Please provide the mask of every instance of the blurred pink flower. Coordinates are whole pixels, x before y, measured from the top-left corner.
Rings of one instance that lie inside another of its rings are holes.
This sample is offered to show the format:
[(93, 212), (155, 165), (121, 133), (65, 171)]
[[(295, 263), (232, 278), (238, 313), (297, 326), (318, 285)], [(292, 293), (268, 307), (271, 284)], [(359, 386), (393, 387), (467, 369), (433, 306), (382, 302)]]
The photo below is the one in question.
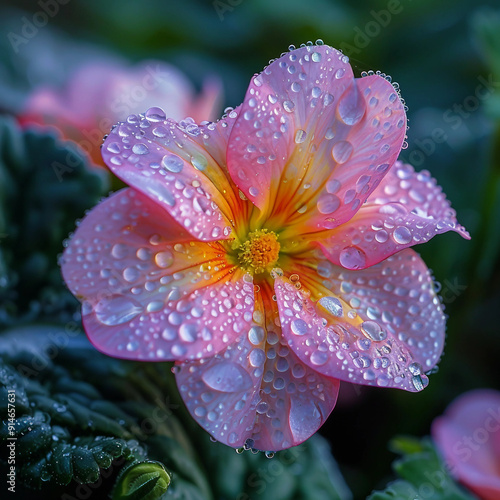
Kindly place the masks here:
[(176, 360), (176, 376), (181, 395), (194, 418), (217, 439), (233, 447), (247, 446), (263, 450), (280, 450), (307, 440), (323, 423), (336, 403), (340, 379), (360, 384), (420, 391), (428, 382), (425, 373), (439, 361), (444, 341), (445, 318), (430, 273), (418, 255), (406, 247), (452, 229), (468, 237), (441, 191), (427, 172), (415, 173), (411, 166), (395, 162), (405, 138), (406, 122), (404, 107), (392, 84), (377, 74), (355, 80), (347, 57), (329, 46), (306, 46), (283, 55), (252, 79), (243, 104), (218, 122), (199, 126), (191, 120), (176, 122), (167, 118), (157, 107), (116, 126), (103, 144), (103, 156), (110, 169), (130, 187), (101, 202), (81, 223), (62, 256), (62, 270), (68, 286), (83, 302), (83, 324), (90, 339), (101, 352), (124, 358), (155, 361)]
[(500, 496), (500, 392), (493, 390), (481, 389), (465, 393), (452, 402), (443, 416), (434, 420), (432, 427), (432, 435), (440, 451), (455, 477), (483, 500), (498, 500)]
[(103, 138), (117, 121), (126, 119), (129, 115), (156, 105), (162, 106), (171, 118), (178, 120), (190, 117), (198, 121), (217, 119), (221, 103), (221, 87), (215, 79), (207, 79), (201, 94), (197, 96), (191, 84), (183, 74), (173, 66), (157, 61), (146, 61), (133, 67), (127, 67), (114, 61), (83, 64), (75, 73), (65, 88), (60, 90), (44, 87), (36, 89), (28, 99), (23, 112), (19, 118), (22, 124), (27, 125), (55, 126), (62, 134), (64, 138), (78, 143), (89, 155), (95, 164), (104, 165), (100, 151)]

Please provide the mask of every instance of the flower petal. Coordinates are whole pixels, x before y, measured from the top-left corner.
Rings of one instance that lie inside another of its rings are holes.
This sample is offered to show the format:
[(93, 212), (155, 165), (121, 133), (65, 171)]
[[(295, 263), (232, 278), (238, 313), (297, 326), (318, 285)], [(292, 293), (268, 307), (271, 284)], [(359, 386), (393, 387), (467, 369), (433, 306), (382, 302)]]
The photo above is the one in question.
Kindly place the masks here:
[(263, 211), (275, 214), (274, 226), (286, 227), (291, 234), (296, 232), (295, 224), (301, 224), (301, 232), (334, 227), (350, 219), (380, 181), (399, 154), (406, 130), (406, 119), (403, 106), (395, 90), (387, 80), (376, 75), (355, 80), (346, 57), (336, 50), (326, 46), (303, 47), (289, 53), (272, 63), (251, 82), (229, 140), (228, 155), (228, 167), (233, 178), (245, 195)]
[(497, 500), (500, 496), (500, 479), (498, 473), (498, 466), (500, 454), (500, 392), (487, 389), (479, 389), (463, 394), (450, 405), (444, 415), (434, 420), (432, 427), (432, 435), (447, 463), (456, 477), (481, 498), (488, 500)]
[(416, 253), (407, 249), (370, 268), (360, 271), (347, 271), (325, 260), (308, 258), (296, 266), (302, 287), (299, 291), (295, 283), (284, 277), (276, 276), (275, 287), (284, 338), (302, 361), (323, 375), (361, 384), (397, 388), (413, 391), (422, 390), (429, 380), (424, 373), (433, 368), (441, 355), (444, 342), (445, 319), (441, 304), (434, 291), (432, 278), (424, 263)]
[(141, 193), (127, 188), (105, 200), (90, 212), (80, 225), (63, 254), (62, 269), (65, 280), (71, 291), (84, 302), (82, 311), (85, 330), (96, 347), (107, 354), (123, 358), (155, 360), (183, 360), (210, 356), (227, 346), (242, 331), (248, 329), (252, 319), (253, 305), (253, 287), (239, 271), (234, 272), (226, 261), (224, 248), (218, 243), (190, 242), (192, 236), (182, 229), (155, 203)]
[(102, 149), (103, 158), (111, 170), (122, 180), (131, 186), (141, 191), (160, 205), (182, 226), (196, 238), (205, 241), (228, 239), (232, 230), (231, 222), (241, 203), (237, 195), (237, 190), (228, 175), (223, 162), (218, 163), (214, 156), (220, 155), (220, 148), (225, 149), (225, 134), (218, 129), (230, 128), (234, 120), (229, 117), (221, 122), (200, 127), (189, 119), (179, 123), (165, 119), (165, 113), (159, 108), (151, 108), (143, 115), (130, 115), (126, 122), (118, 124), (112, 131), (104, 142)]
[(465, 238), (470, 239), (468, 232), (456, 222), (456, 214), (441, 189), (427, 171), (416, 173), (412, 166), (398, 161), (356, 214), (349, 222), (327, 233), (326, 237), (317, 240), (326, 256), (334, 263), (349, 269), (360, 269), (371, 266), (399, 251), (415, 244), (426, 242), (435, 235), (452, 230), (457, 232)]
[(261, 450), (271, 450), (275, 451), (299, 444), (312, 435), (324, 422), (335, 405), (339, 386), (339, 382), (316, 373), (300, 361), (288, 347), (280, 342), (280, 330), (276, 323), (278, 311), (267, 290), (261, 289), (256, 298), (256, 310), (254, 314), (254, 323), (247, 333), (223, 352), (210, 359), (177, 364), (177, 382), (182, 396), (192, 416), (216, 439), (235, 448), (244, 446)]

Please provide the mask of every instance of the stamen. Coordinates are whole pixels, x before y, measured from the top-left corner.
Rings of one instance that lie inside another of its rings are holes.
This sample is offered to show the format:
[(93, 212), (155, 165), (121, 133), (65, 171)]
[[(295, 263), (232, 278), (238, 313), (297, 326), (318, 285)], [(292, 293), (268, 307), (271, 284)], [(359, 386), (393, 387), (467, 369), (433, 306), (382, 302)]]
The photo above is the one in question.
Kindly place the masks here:
[(271, 270), (275, 265), (279, 257), (280, 245), (278, 241), (278, 236), (273, 232), (266, 229), (261, 229), (249, 233), (248, 238), (239, 248), (238, 256), (241, 267), (253, 274), (259, 274)]

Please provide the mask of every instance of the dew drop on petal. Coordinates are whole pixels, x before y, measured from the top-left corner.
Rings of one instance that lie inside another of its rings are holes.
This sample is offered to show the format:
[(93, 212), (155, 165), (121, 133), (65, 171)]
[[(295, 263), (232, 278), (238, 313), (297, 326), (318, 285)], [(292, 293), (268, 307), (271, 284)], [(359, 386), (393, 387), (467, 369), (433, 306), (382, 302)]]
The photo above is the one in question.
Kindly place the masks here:
[(155, 261), (159, 268), (167, 268), (171, 266), (173, 264), (174, 258), (173, 253), (168, 250), (164, 250), (166, 251), (158, 252), (155, 256)]
[(266, 356), (264, 350), (260, 349), (253, 349), (250, 353), (248, 357), (249, 362), (252, 366), (257, 367), (262, 366), (266, 360)]
[(339, 164), (343, 164), (350, 158), (353, 151), (353, 145), (348, 141), (340, 141), (335, 143), (332, 149), (332, 156), (335, 161)]
[(310, 360), (313, 365), (320, 366), (325, 364), (328, 360), (328, 353), (317, 350), (311, 354), (310, 359)]
[(135, 267), (128, 267), (123, 270), (123, 277), (127, 282), (131, 283), (138, 280), (140, 276), (140, 274), (139, 270)]
[(353, 84), (344, 92), (339, 101), (337, 109), (339, 117), (346, 125), (352, 126), (358, 123), (364, 116), (366, 108), (365, 102), (359, 91), (359, 89), (354, 81)]
[(129, 321), (135, 317), (143, 311), (143, 307), (135, 300), (119, 294), (117, 294), (101, 299), (93, 308), (97, 319), (102, 323), (109, 326), (118, 325)]
[(138, 155), (144, 155), (149, 153), (149, 149), (148, 148), (145, 144), (141, 143), (137, 143), (139, 144), (134, 144), (132, 148), (133, 153), (137, 154)]
[(325, 133), (325, 139), (329, 140), (334, 138), (335, 137), (335, 133), (332, 128), (328, 128)]
[(111, 254), (114, 258), (119, 259), (121, 259), (127, 256), (128, 252), (128, 246), (122, 243), (118, 243), (113, 246), (111, 250)]
[(375, 240), (380, 243), (385, 243), (388, 239), (389, 236), (388, 235), (387, 231), (383, 230), (379, 230), (375, 235)]
[(292, 112), (295, 106), (293, 102), (291, 101), (285, 100), (283, 103), (283, 108), (288, 112)]
[(385, 339), (387, 335), (386, 333), (377, 322), (369, 320), (362, 323), (360, 327), (363, 333), (373, 341), (381, 341)]
[(321, 54), (318, 52), (313, 52), (311, 58), (313, 62), (320, 62), (321, 60)]
[(410, 231), (407, 227), (403, 226), (397, 226), (393, 233), (393, 237), (396, 243), (401, 244), (407, 244), (411, 242), (412, 238), (411, 232)]
[(322, 297), (318, 302), (323, 308), (331, 314), (338, 317), (343, 317), (343, 308), (341, 303), (338, 298), (334, 297), (326, 296), (328, 297)]
[(191, 157), (191, 163), (196, 169), (201, 171), (205, 169), (206, 168), (208, 164), (207, 160), (205, 156), (201, 154), (196, 154)]
[(323, 98), (323, 103), (325, 107), (330, 105), (334, 100), (334, 96), (333, 95), (329, 93), (325, 93), (325, 94)]
[(245, 390), (252, 386), (252, 381), (249, 374), (240, 365), (227, 361), (221, 361), (206, 370), (202, 375), (202, 379), (205, 384), (212, 389), (220, 392), (229, 393), (240, 392)]
[(341, 265), (347, 269), (353, 269), (351, 270), (361, 269), (366, 267), (366, 254), (360, 249), (354, 246), (350, 246), (344, 248), (340, 253), (339, 260)]
[(161, 163), (164, 168), (169, 171), (173, 173), (178, 173), (182, 171), (184, 164), (180, 157), (176, 155), (172, 154), (166, 154), (162, 159)]
[(339, 208), (340, 204), (340, 200), (336, 195), (332, 194), (324, 194), (318, 199), (317, 206), (318, 211), (323, 214), (330, 214), (334, 212)]
[(304, 130), (300, 129), (298, 129), (295, 134), (295, 143), (299, 144), (304, 142), (306, 138), (307, 134)]
[(162, 108), (156, 107), (151, 107), (146, 111), (145, 116), (148, 121), (153, 122), (158, 122), (162, 121), (166, 119), (166, 116)]
[(308, 329), (307, 323), (303, 320), (301, 319), (296, 319), (292, 321), (291, 325), (291, 329), (294, 334), (299, 335), (303, 335), (307, 333)]
[(198, 328), (196, 324), (192, 323), (182, 323), (179, 329), (179, 338), (185, 342), (193, 343), (197, 338), (197, 334)]
[(326, 184), (326, 188), (327, 192), (332, 194), (337, 193), (341, 186), (341, 183), (336, 179), (329, 179)]
[(254, 345), (258, 345), (263, 342), (265, 334), (265, 332), (263, 328), (258, 326), (254, 326), (249, 330), (248, 337), (249, 341)]
[(314, 433), (319, 428), (322, 420), (320, 412), (312, 400), (301, 400), (292, 398), (289, 414), (289, 424), (293, 437), (296, 442), (302, 442)]

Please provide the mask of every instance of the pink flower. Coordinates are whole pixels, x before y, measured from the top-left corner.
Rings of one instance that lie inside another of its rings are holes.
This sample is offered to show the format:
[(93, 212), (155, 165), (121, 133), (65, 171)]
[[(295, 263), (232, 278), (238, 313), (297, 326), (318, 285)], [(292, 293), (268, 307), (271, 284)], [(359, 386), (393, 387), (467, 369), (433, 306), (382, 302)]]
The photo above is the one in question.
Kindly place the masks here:
[(484, 500), (498, 500), (500, 496), (500, 392), (486, 389), (481, 389), (468, 392), (457, 398), (447, 409), (444, 415), (434, 421), (432, 427), (432, 435), (445, 460), (458, 480)]
[(201, 95), (197, 97), (191, 84), (181, 72), (174, 67), (160, 61), (145, 61), (134, 67), (126, 67), (114, 60), (84, 64), (75, 73), (65, 89), (59, 90), (45, 87), (37, 89), (28, 99), (19, 121), (25, 125), (52, 125), (60, 130), (64, 138), (78, 143), (89, 155), (95, 164), (103, 164), (100, 148), (103, 136), (108, 133), (112, 125), (132, 114), (156, 105), (161, 105), (173, 119), (180, 120), (188, 116), (200, 121), (216, 118), (220, 103), (220, 85), (214, 80), (207, 80)]
[(395, 162), (406, 135), (405, 109), (392, 85), (379, 75), (355, 79), (347, 57), (329, 46), (307, 46), (282, 55), (252, 79), (243, 104), (218, 122), (199, 126), (188, 120), (177, 124), (156, 107), (115, 126), (103, 145), (103, 157), (113, 172), (131, 187), (106, 199), (83, 220), (64, 253), (62, 267), (67, 286), (83, 301), (83, 321), (87, 334), (98, 349), (116, 357), (154, 361), (176, 360), (176, 376), (180, 392), (192, 416), (215, 438), (233, 447), (248, 446), (263, 450), (279, 450), (303, 442), (321, 426), (335, 405), (340, 381), (418, 391), (428, 383), (425, 373), (438, 362), (443, 348), (445, 319), (430, 273), (418, 255), (406, 247), (452, 229), (468, 237), (440, 189), (427, 172), (415, 173), (410, 166)]

